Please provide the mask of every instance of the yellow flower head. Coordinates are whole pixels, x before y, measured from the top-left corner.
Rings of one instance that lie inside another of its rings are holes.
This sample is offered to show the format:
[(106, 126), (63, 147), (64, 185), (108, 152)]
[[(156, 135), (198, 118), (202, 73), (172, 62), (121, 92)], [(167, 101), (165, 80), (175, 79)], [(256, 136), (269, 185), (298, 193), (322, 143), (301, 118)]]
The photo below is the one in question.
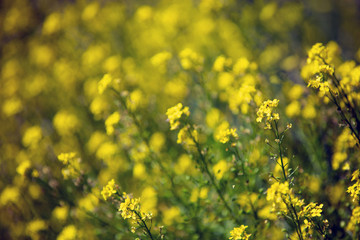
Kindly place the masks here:
[(225, 144), (226, 143), (230, 141), (230, 139), (237, 139), (238, 137), (238, 135), (235, 128), (228, 128), (220, 131), (216, 137), (216, 141), (217, 140), (220, 142)]
[(74, 159), (76, 155), (76, 153), (72, 152), (68, 153), (62, 153), (58, 155), (58, 160), (62, 162), (65, 165), (69, 164)]
[(239, 240), (248, 240), (251, 235), (252, 234), (247, 234), (245, 230), (248, 226), (242, 225), (241, 226), (233, 229), (230, 233), (230, 238), (228, 239)]
[(115, 127), (114, 126), (119, 123), (121, 117), (119, 113), (120, 112), (115, 112), (109, 116), (106, 120), (105, 122), (106, 130), (106, 131), (108, 135), (112, 135), (114, 133), (115, 129)]
[(198, 133), (196, 129), (190, 130), (189, 131), (189, 126), (185, 126), (179, 131), (178, 136), (177, 143), (179, 144), (183, 144), (187, 146), (194, 146), (195, 144), (194, 140), (197, 141), (198, 141)]
[(356, 207), (355, 207), (352, 212), (352, 215), (348, 224), (347, 229), (348, 230), (354, 232), (356, 231), (356, 226), (359, 226), (360, 222), (360, 206)]
[(109, 74), (105, 74), (102, 79), (98, 82), (98, 90), (99, 94), (103, 94), (103, 93), (106, 89), (113, 81), (113, 79), (111, 75)]
[(135, 220), (139, 218), (140, 217), (136, 214), (140, 214), (140, 198), (132, 198), (128, 195), (125, 193), (123, 193), (123, 195), (125, 199), (120, 205), (119, 211), (120, 211), (123, 218), (126, 219), (131, 218)]
[(170, 129), (173, 130), (174, 130), (179, 127), (180, 123), (180, 121), (179, 121), (183, 115), (189, 116), (190, 114), (189, 108), (187, 107), (183, 107), (182, 103), (178, 103), (177, 105), (168, 109), (166, 113), (166, 116), (167, 114), (170, 125)]
[(201, 71), (202, 69), (203, 61), (204, 61), (203, 57), (191, 49), (189, 48), (185, 48), (187, 49), (182, 50), (179, 55), (180, 59), (181, 65), (185, 70), (190, 70)]
[(347, 192), (350, 193), (353, 202), (357, 202), (359, 200), (360, 192), (360, 171), (358, 170), (357, 170), (353, 172), (351, 181), (357, 181), (352, 186), (348, 187)]
[(316, 43), (316, 44), (312, 46), (311, 50), (308, 52), (308, 56), (307, 63), (309, 64), (313, 62), (322, 62), (328, 58), (328, 51), (326, 47), (321, 43)]
[(278, 106), (279, 100), (277, 99), (273, 99), (275, 100), (268, 100), (262, 103), (257, 113), (257, 117), (256, 121), (258, 122), (262, 122), (262, 119), (265, 119), (265, 129), (271, 129), (271, 122), (275, 120), (279, 120), (279, 115), (278, 113), (274, 113), (273, 110), (275, 108)]
[(323, 204), (318, 205), (315, 203), (311, 203), (307, 205), (299, 212), (300, 217), (312, 218), (317, 217), (321, 217), (322, 210)]
[(115, 188), (116, 188), (115, 181), (113, 178), (112, 180), (110, 180), (106, 186), (102, 188), (101, 194), (103, 197), (105, 201), (110, 197), (117, 192)]

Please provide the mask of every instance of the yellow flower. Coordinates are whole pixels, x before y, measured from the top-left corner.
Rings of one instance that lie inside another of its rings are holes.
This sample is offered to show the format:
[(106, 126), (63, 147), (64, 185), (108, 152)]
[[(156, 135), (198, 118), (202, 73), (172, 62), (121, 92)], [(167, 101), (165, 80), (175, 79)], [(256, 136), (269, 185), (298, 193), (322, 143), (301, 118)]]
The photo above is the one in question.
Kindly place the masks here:
[(179, 127), (180, 123), (180, 119), (183, 115), (189, 116), (190, 114), (189, 108), (187, 107), (183, 107), (182, 103), (178, 103), (177, 105), (168, 109), (166, 113), (166, 116), (167, 114), (170, 125), (170, 129), (173, 130), (174, 130)]
[(61, 171), (65, 180), (71, 177), (73, 178), (77, 177), (80, 172), (80, 163), (81, 159), (80, 158), (76, 158), (76, 153), (72, 152), (68, 153), (62, 153), (59, 155), (58, 156), (58, 160), (62, 162), (65, 166)]
[(140, 208), (140, 198), (134, 198), (128, 197), (130, 196), (125, 193), (123, 193), (123, 195), (125, 199), (120, 205), (119, 211), (121, 212), (121, 216), (125, 219), (131, 218), (135, 220), (138, 219), (139, 219), (139, 214), (141, 217)]
[(308, 52), (308, 56), (307, 63), (309, 64), (313, 62), (322, 62), (328, 58), (328, 51), (326, 47), (321, 43), (316, 43), (316, 44), (312, 46), (311, 50)]
[(251, 235), (252, 234), (247, 234), (245, 230), (248, 226), (242, 225), (241, 226), (233, 229), (230, 233), (230, 238), (228, 239), (241, 240), (248, 240)]
[(357, 225), (358, 226), (360, 223), (360, 206), (356, 207), (355, 207), (352, 212), (352, 215), (348, 224), (347, 229), (351, 231), (355, 231)]
[(360, 171), (358, 168), (357, 170), (353, 172), (351, 181), (355, 181), (360, 179)]
[(32, 239), (37, 239), (39, 238), (38, 233), (40, 231), (47, 229), (47, 225), (45, 221), (40, 219), (36, 219), (34, 220), (33, 220), (27, 224), (26, 231), (27, 235), (31, 236)]
[(333, 75), (334, 73), (334, 68), (328, 65), (323, 64), (318, 67), (318, 72), (321, 73), (329, 75)]
[(263, 102), (257, 112), (257, 117), (256, 121), (258, 122), (262, 122), (262, 119), (265, 119), (265, 129), (271, 129), (271, 122), (275, 120), (279, 120), (279, 115), (278, 113), (274, 113), (273, 110), (275, 108), (278, 106), (279, 100), (277, 99), (273, 99), (275, 100), (268, 100)]
[(106, 89), (113, 81), (113, 79), (111, 75), (109, 74), (105, 74), (101, 80), (99, 81), (98, 86), (98, 90), (99, 94), (103, 94), (103, 93)]
[(61, 111), (57, 112), (53, 119), (53, 124), (58, 133), (62, 136), (68, 136), (72, 134), (78, 130), (81, 125), (80, 121), (76, 115), (66, 110), (59, 110)]
[(108, 135), (112, 135), (113, 134), (115, 130), (114, 125), (118, 124), (120, 120), (120, 116), (119, 112), (115, 112), (112, 114), (107, 118), (105, 122), (106, 130), (106, 131)]
[(218, 140), (220, 142), (225, 144), (226, 143), (230, 141), (230, 139), (237, 139), (238, 137), (238, 135), (235, 128), (230, 128), (232, 129), (226, 128), (228, 129), (224, 129), (218, 133), (217, 137), (216, 135), (216, 140)]
[(213, 166), (213, 171), (215, 176), (218, 180), (222, 178), (224, 174), (228, 169), (229, 168), (227, 162), (224, 160), (220, 160), (218, 163)]
[(69, 162), (70, 162), (75, 158), (76, 154), (77, 153), (71, 152), (69, 153), (62, 153), (58, 155), (58, 160), (62, 162), (65, 165), (69, 164)]
[(301, 217), (312, 218), (317, 217), (321, 217), (322, 210), (323, 204), (318, 205), (315, 203), (311, 203), (307, 205), (300, 211), (299, 216)]
[(33, 126), (29, 128), (25, 131), (25, 132), (22, 139), (22, 143), (27, 147), (36, 147), (42, 138), (42, 132), (41, 127), (37, 126)]
[(113, 178), (112, 180), (110, 180), (106, 186), (102, 188), (101, 194), (103, 197), (105, 201), (110, 197), (117, 192), (115, 188), (116, 188), (115, 181)]
[(226, 58), (225, 56), (221, 55), (217, 57), (213, 65), (213, 70), (217, 72), (221, 72), (223, 71), (225, 67), (230, 67), (232, 63), (232, 59), (230, 58)]
[(196, 129), (193, 129), (190, 133), (189, 130), (189, 126), (185, 126), (179, 131), (178, 136), (177, 143), (180, 144), (184, 144), (188, 146), (194, 146), (195, 144), (194, 140), (197, 141), (198, 141), (198, 133)]
[(57, 240), (73, 240), (77, 239), (77, 233), (78, 231), (74, 225), (67, 225), (67, 226), (63, 228), (62, 232), (58, 235)]
[[(267, 191), (267, 195), (266, 199), (271, 202), (272, 202), (272, 210), (275, 211), (277, 210), (281, 212), (287, 213), (287, 209), (286, 205), (290, 204), (290, 203), (296, 206), (301, 206), (303, 205), (303, 201), (294, 196), (292, 189), (289, 188), (289, 184), (287, 181), (283, 183), (277, 182), (271, 185), (271, 186)], [(291, 203), (290, 201), (291, 198)]]
[(20, 196), (20, 192), (18, 188), (14, 186), (8, 186), (1, 192), (0, 199), (0, 203), (1, 205), (5, 205), (9, 202), (17, 202)]
[(182, 50), (179, 55), (180, 56), (180, 60), (182, 67), (186, 70), (192, 70), (201, 71), (202, 69), (203, 61), (203, 57), (191, 49), (189, 48), (185, 48), (187, 49)]
[(351, 181), (357, 181), (352, 186), (348, 187), (347, 192), (350, 193), (353, 202), (357, 202), (359, 200), (360, 190), (360, 177), (359, 179), (360, 171), (358, 170), (357, 170), (353, 172)]
[(172, 55), (171, 53), (167, 51), (163, 51), (163, 52), (158, 53), (152, 57), (151, 56), (150, 62), (151, 62), (153, 66), (157, 67), (160, 71), (162, 73), (164, 73), (166, 71), (166, 67), (168, 62), (172, 57)]

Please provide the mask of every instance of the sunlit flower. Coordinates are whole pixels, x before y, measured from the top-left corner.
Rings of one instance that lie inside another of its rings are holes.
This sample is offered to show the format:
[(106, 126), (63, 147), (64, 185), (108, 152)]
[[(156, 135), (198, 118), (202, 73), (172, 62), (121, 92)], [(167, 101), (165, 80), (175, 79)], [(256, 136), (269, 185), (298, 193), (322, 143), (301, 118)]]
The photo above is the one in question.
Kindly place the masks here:
[(179, 127), (180, 123), (180, 120), (183, 115), (188, 116), (190, 115), (190, 112), (188, 107), (183, 107), (182, 103), (178, 103), (177, 105), (168, 109), (166, 113), (166, 116), (167, 114), (170, 125), (170, 129), (173, 130), (174, 130)]
[(101, 194), (103, 197), (105, 201), (110, 197), (117, 192), (116, 189), (115, 180), (113, 179), (111, 180), (110, 180), (106, 186), (104, 186), (101, 192)]
[(248, 240), (251, 235), (252, 234), (247, 234), (245, 230), (248, 226), (242, 225), (241, 226), (233, 229), (230, 233), (230, 238), (228, 239), (239, 240)]

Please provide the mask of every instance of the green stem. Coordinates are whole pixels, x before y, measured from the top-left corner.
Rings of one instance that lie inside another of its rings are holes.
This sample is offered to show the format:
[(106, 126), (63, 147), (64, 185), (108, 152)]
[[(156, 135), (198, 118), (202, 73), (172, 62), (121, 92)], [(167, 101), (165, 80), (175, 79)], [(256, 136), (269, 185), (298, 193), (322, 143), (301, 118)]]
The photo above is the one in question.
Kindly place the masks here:
[(274, 121), (275, 129), (275, 136), (277, 140), (278, 138), (278, 142), (277, 142), (280, 158), (282, 171), (284, 179), (284, 181), (287, 181), (287, 177), (284, 164), (283, 158), (283, 154), (281, 146), (282, 140), (280, 140), (279, 132), (278, 130), (278, 126), (276, 121)]
[(150, 238), (151, 239), (153, 240), (154, 239), (149, 228), (146, 223), (143, 219), (141, 215), (138, 211), (134, 210), (134, 213), (138, 216), (138, 220), (139, 218), (142, 224), (140, 224), (137, 220), (137, 222), (140, 226), (144, 227), (147, 234)]
[(188, 129), (187, 129), (190, 136), (194, 143), (195, 143), (197, 151), (200, 157), (201, 162), (203, 166), (203, 168), (208, 176), (212, 185), (213, 185), (217, 193), (224, 205), (228, 211), (232, 216), (237, 224), (240, 224), (239, 220), (238, 220), (233, 211), (228, 204), (223, 195), (220, 189), (216, 183), (214, 177), (209, 170), (205, 157), (201, 150), (201, 147), (198, 141), (196, 140), (191, 131), (189, 127)]
[[(245, 172), (245, 167), (243, 159), (241, 158), (237, 148), (234, 148), (233, 152), (234, 152), (236, 158), (241, 162), (243, 174), (246, 180), (245, 182), (245, 186), (248, 193), (250, 193), (250, 190), (248, 184), (249, 180), (246, 170)], [(255, 221), (257, 221), (259, 220), (254, 206), (252, 202), (250, 197), (248, 195), (248, 200), (250, 204), (251, 210), (252, 210)]]
[[(280, 137), (277, 121), (274, 121), (275, 129), (274, 134), (275, 132), (275, 136), (278, 141), (277, 142), (279, 153), (281, 164), (282, 171), (284, 179), (284, 182), (286, 182), (288, 178), (286, 174), (285, 167), (283, 159), (283, 153), (281, 145), (282, 144), (283, 136), (282, 136), (281, 140)], [(290, 206), (293, 214), (291, 216), (295, 224), (297, 233), (299, 237), (301, 240), (303, 239), (301, 227), (301, 224), (294, 205), (293, 206), (292, 199), (290, 193), (288, 193), (289, 201)], [(288, 206), (288, 208), (289, 212), (291, 213), (291, 212)]]

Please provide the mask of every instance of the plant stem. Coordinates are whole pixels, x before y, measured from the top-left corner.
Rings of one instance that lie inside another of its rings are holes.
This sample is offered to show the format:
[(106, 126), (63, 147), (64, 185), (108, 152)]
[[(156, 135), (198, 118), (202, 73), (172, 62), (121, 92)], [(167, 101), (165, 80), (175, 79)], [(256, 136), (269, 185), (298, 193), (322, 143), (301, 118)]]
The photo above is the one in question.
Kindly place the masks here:
[(195, 144), (196, 146), (197, 151), (200, 157), (201, 162), (203, 166), (203, 168), (208, 176), (212, 185), (213, 185), (217, 193), (224, 205), (228, 211), (232, 216), (237, 224), (240, 224), (239, 220), (236, 217), (233, 211), (228, 204), (225, 199), (220, 189), (216, 183), (214, 177), (209, 170), (204, 154), (202, 152), (201, 147), (198, 141), (196, 140), (191, 131), (189, 127), (188, 130), (188, 132), (191, 138)]

